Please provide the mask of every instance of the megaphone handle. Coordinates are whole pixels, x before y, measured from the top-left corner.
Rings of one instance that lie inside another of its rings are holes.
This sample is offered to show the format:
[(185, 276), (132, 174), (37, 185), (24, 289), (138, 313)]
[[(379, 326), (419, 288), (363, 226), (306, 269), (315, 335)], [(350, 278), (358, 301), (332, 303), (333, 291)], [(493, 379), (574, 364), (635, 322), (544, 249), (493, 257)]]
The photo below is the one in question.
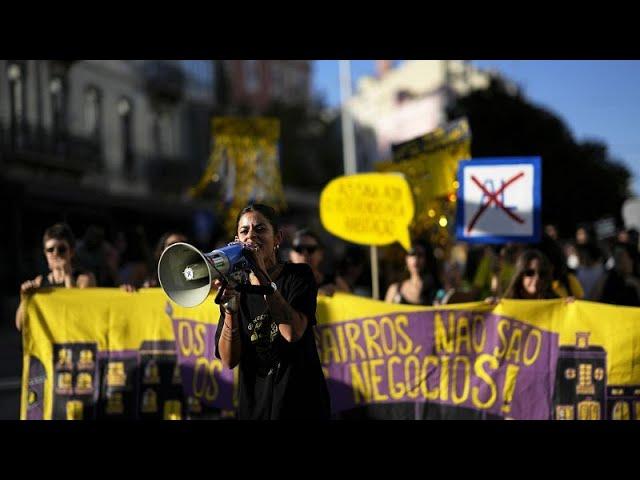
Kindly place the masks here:
[(215, 303), (217, 304), (221, 304), (222, 294), (224, 290), (228, 284), (228, 282), (224, 281), (223, 281), (219, 288), (216, 296), (214, 300)]

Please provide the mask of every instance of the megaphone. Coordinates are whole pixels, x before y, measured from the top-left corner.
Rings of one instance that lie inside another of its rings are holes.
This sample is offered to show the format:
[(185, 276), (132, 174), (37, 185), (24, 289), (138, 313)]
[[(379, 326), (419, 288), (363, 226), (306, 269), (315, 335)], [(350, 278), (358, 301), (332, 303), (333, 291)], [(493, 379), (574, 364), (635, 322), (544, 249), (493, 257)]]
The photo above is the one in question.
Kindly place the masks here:
[(212, 281), (216, 279), (225, 279), (229, 277), (237, 280), (249, 270), (249, 263), (243, 254), (244, 244), (240, 242), (233, 242), (222, 248), (213, 250), (208, 253), (204, 253), (188, 243), (179, 242), (171, 245), (163, 251), (158, 264), (158, 276), (160, 284), (165, 293), (176, 303), (185, 307), (193, 307), (202, 303), (207, 297), (210, 291)]

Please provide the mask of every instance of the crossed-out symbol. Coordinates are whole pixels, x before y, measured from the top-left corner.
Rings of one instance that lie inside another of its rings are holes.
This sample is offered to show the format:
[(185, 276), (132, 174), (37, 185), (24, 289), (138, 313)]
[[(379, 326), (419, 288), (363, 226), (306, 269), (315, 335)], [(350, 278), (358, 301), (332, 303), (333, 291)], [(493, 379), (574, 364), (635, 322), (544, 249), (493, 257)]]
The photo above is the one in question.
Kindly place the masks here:
[(504, 203), (499, 200), (498, 196), (502, 194), (506, 188), (524, 176), (524, 172), (520, 172), (502, 185), (498, 190), (493, 193), (489, 192), (485, 187), (475, 176), (471, 176), (472, 181), (479, 187), (488, 198), (488, 201), (478, 209), (468, 226), (467, 233), (471, 231), (485, 210), (494, 202), (500, 208), (515, 221), (520, 224), (524, 223), (524, 219), (520, 218), (505, 207)]

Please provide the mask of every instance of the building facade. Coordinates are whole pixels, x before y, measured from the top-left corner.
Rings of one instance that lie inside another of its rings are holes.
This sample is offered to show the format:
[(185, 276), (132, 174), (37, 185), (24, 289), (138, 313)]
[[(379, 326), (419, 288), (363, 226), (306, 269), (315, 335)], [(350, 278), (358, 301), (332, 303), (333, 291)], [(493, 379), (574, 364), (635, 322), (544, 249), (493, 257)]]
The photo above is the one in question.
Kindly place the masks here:
[(305, 104), (311, 101), (312, 96), (311, 87), (312, 81), (311, 76), (312, 70), (310, 61), (302, 60), (224, 60), (222, 62), (229, 88), (229, 100), (234, 105), (244, 105), (257, 112), (263, 111), (273, 102), (280, 102), (290, 104)]
[(22, 280), (33, 277), (42, 261), (39, 245), (43, 229), (54, 222), (67, 220), (79, 237), (91, 223), (103, 225), (108, 233), (124, 225), (139, 224), (145, 227), (152, 243), (168, 224), (189, 230), (194, 212), (213, 209), (204, 202), (186, 198), (184, 194), (198, 179), (207, 163), (211, 139), (210, 121), (215, 105), (214, 61), (208, 60), (77, 60), (70, 61), (0, 60), (0, 198), (2, 209), (9, 221), (6, 236), (0, 241), (3, 251), (12, 253), (0, 261), (0, 283), (13, 293)]
[(446, 110), (451, 101), (474, 90), (488, 88), (491, 77), (496, 73), (478, 70), (468, 62), (457, 60), (407, 60), (395, 69), (390, 61), (377, 61), (377, 75), (360, 78), (356, 92), (347, 103), (347, 107), (356, 127), (358, 169), (363, 171), (371, 170), (376, 162), (391, 159), (391, 144), (406, 141), (433, 130), (447, 121)]

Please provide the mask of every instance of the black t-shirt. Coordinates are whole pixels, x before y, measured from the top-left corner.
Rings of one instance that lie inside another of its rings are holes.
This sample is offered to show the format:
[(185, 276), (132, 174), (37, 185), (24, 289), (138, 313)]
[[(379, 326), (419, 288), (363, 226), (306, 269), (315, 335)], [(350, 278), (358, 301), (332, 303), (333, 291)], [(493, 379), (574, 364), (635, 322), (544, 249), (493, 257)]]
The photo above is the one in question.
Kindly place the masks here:
[[(312, 271), (308, 265), (286, 263), (275, 282), (280, 293), (292, 308), (306, 316), (308, 323), (302, 338), (295, 342), (288, 342), (280, 335), (278, 327), (272, 319), (264, 297), (258, 294), (241, 294), (239, 316), (240, 321), (241, 355), (239, 366), (238, 419), (328, 419), (330, 415), (329, 395), (316, 346), (313, 327), (316, 323), (317, 288)], [(219, 358), (218, 344), (225, 316), (221, 314), (215, 337), (215, 354)]]

